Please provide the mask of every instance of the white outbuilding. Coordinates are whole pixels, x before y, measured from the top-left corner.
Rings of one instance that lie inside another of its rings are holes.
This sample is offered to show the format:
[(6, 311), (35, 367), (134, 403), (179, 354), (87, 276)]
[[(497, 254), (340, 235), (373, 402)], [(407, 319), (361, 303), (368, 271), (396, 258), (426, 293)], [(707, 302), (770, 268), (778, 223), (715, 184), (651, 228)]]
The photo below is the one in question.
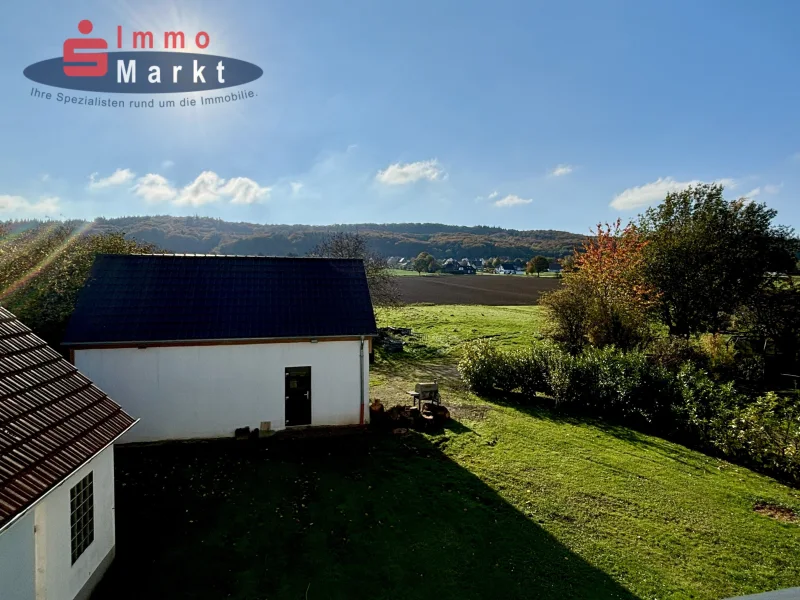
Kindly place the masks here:
[(369, 356), (372, 338), (377, 332), (363, 261), (346, 259), (200, 255), (102, 255), (97, 258), (69, 324), (64, 343), (69, 348), (75, 365), (100, 385), (127, 410), (141, 419), (139, 424), (123, 441), (150, 441), (233, 436), (238, 433), (297, 427), (364, 424), (368, 418)]
[(135, 421), (102, 391), (6, 310), (0, 306), (0, 600), (71, 600), (88, 598), (114, 558), (115, 547), (113, 443), (134, 425)]

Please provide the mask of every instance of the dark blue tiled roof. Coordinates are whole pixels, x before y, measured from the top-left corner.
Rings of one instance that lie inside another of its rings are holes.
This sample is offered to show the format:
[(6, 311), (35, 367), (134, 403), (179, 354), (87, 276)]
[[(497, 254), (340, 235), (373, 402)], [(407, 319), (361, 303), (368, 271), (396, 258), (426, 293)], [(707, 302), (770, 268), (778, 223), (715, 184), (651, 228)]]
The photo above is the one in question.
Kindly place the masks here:
[(360, 260), (343, 259), (192, 255), (98, 255), (89, 278), (79, 297), (64, 339), (65, 345), (140, 342), (253, 339), (366, 335), (376, 335), (376, 325), (363, 264)]

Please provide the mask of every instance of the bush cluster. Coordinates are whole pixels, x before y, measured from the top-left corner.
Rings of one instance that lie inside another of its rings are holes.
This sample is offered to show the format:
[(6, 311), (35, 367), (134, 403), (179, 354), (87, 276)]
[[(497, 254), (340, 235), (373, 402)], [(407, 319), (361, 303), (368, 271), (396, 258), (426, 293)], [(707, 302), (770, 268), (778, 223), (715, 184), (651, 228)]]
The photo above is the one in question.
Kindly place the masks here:
[(558, 409), (576, 413), (609, 418), (668, 437), (800, 484), (800, 396), (793, 394), (778, 395), (772, 392), (755, 398), (741, 393), (732, 382), (721, 382), (706, 370), (688, 361), (674, 369), (662, 363), (663, 356), (652, 357), (636, 351), (624, 352), (614, 347), (598, 348), (590, 347), (574, 355), (551, 343), (536, 343), (525, 349), (503, 351), (487, 340), (467, 344), (458, 366), (462, 378), (471, 389), (482, 394), (519, 394), (526, 399), (540, 394), (550, 399)]

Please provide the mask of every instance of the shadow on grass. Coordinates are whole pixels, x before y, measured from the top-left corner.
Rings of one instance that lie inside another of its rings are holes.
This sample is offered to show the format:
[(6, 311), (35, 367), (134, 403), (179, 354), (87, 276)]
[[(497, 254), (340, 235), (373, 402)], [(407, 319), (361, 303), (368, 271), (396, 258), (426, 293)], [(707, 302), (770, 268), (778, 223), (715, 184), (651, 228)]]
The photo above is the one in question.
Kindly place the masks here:
[(487, 598), (636, 598), (605, 573), (586, 563), (470, 473), (440, 452), (423, 435), (391, 436), (365, 432), (331, 439), (273, 439), (256, 443), (225, 441), (117, 448), (117, 559), (94, 596), (95, 600), (139, 598), (248, 599), (279, 598), (402, 598), (406, 599)]

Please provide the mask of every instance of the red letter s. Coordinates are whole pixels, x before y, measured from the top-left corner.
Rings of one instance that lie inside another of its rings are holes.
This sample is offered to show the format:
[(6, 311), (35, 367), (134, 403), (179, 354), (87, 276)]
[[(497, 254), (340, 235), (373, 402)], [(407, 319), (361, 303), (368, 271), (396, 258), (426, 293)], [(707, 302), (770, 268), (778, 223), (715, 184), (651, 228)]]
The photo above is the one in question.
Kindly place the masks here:
[[(87, 53), (76, 52), (76, 50), (97, 49), (107, 50), (108, 46), (106, 40), (99, 38), (72, 38), (66, 40), (63, 47), (64, 73), (68, 76), (99, 77), (105, 76), (108, 70), (107, 52)], [(84, 20), (79, 23), (78, 28), (82, 34), (87, 35), (91, 32), (93, 27), (90, 21)], [(68, 63), (94, 63), (94, 64), (75, 66), (77, 65), (68, 66)]]

